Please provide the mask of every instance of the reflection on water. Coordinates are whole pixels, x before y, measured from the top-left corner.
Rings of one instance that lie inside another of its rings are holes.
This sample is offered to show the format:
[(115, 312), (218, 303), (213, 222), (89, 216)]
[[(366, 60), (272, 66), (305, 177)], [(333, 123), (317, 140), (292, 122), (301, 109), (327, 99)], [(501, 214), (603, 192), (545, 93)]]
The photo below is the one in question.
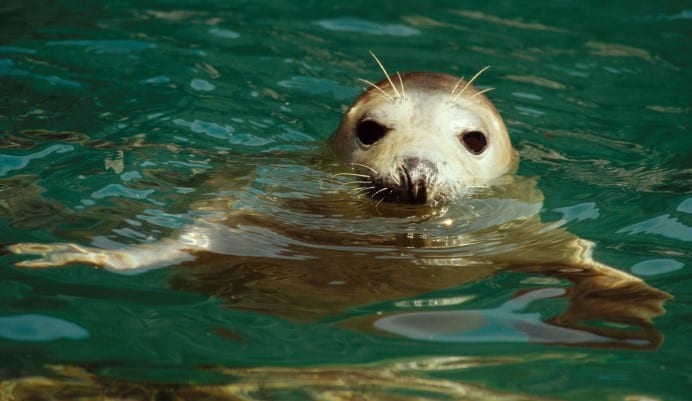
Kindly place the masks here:
[(85, 329), (73, 323), (52, 317), (32, 314), (18, 315), (8, 317), (0, 317), (0, 338), (2, 338), (19, 341), (49, 341), (63, 338), (72, 339), (86, 339), (90, 336)]
[(402, 336), (430, 341), (483, 343), (488, 342), (501, 342), (510, 343), (514, 342), (581, 343), (602, 343), (612, 341), (606, 337), (582, 331), (554, 326), (544, 323), (540, 313), (526, 313), (524, 310), (531, 301), (560, 296), (566, 293), (565, 289), (548, 287), (525, 293), (496, 308), (480, 310), (435, 311), (399, 313), (391, 316), (378, 318), (373, 325), (378, 329)]
[(547, 399), (490, 390), (462, 382), (426, 377), (421, 373), (450, 372), (459, 371), (478, 366), (518, 363), (523, 361), (506, 358), (494, 360), (456, 357), (393, 362), (355, 368), (342, 367), (302, 368), (229, 368), (212, 369), (220, 381), (222, 377), (229, 384), (192, 386), (181, 384), (165, 385), (142, 382), (130, 382), (98, 377), (82, 369), (68, 366), (50, 366), (48, 371), (59, 378), (45, 377), (31, 377), (18, 380), (0, 381), (0, 392), (6, 401), (41, 399), (64, 401), (79, 399), (85, 401), (113, 401), (125, 399), (135, 401), (168, 399), (191, 401), (233, 400), (256, 401), (298, 399), (304, 401), (347, 401), (351, 400), (390, 401), (421, 401), (444, 400), (470, 401), (479, 400), (504, 401), (539, 401)]

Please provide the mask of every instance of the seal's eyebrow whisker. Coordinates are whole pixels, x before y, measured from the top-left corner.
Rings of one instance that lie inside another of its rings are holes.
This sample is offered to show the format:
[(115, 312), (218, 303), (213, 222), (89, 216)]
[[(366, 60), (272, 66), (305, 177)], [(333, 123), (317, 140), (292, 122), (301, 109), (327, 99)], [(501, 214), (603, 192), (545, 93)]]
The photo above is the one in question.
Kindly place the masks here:
[(455, 92), (461, 83), (464, 82), (464, 77), (462, 76), (457, 82), (454, 87), (453, 87), (451, 91), (450, 96), (454, 96)]
[(454, 100), (458, 99), (473, 82), (484, 72), (491, 67), (488, 65), (483, 68), (474, 75), (466, 84), (461, 90), (455, 97)]
[(392, 88), (396, 94), (396, 98), (402, 98), (402, 95), (401, 95), (391, 79), (388, 73), (383, 65), (377, 57), (372, 51), (369, 51), (369, 52), (376, 62), (384, 74)]
[(394, 98), (377, 85), (371, 81), (360, 78), (358, 78), (358, 80), (366, 84), (379, 91), (379, 93), (385, 97), (390, 100), (394, 100)]
[(398, 70), (397, 73), (396, 73), (399, 79), (401, 87), (402, 94), (402, 98), (404, 99), (406, 98), (405, 89), (403, 81), (401, 74), (400, 74)]
[(489, 88), (488, 88), (481, 90), (469, 97), (471, 99), (478, 96), (493, 90), (495, 90), (495, 88), (491, 88), (493, 87)]

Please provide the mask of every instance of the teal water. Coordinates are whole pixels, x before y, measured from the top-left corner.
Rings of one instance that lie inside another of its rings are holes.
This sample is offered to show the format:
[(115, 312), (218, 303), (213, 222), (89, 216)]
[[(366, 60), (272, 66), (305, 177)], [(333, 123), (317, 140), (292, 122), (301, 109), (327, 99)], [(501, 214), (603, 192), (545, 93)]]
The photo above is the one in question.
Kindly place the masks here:
[[(322, 399), (350, 395), (364, 399), (461, 399), (509, 399), (513, 395), (571, 400), (686, 400), (692, 385), (690, 374), (692, 198), (690, 119), (691, 7), (688, 3), (631, 1), (627, 5), (577, 1), (516, 3), (460, 2), (389, 2), (375, 6), (370, 2), (190, 2), (122, 1), (50, 3), (25, 1), (0, 4), (0, 245), (24, 242), (71, 242), (108, 248), (163, 238), (193, 220), (192, 204), (215, 190), (208, 179), (221, 171), (238, 208), (261, 208), (281, 222), (296, 218), (271, 199), (296, 200), (323, 191), (313, 160), (337, 125), (343, 111), (363, 88), (357, 77), (377, 81), (382, 75), (367, 52), (373, 50), (391, 71), (433, 70), (468, 77), (487, 64), (493, 67), (476, 82), (480, 88), (495, 87), (489, 96), (505, 119), (521, 159), (519, 174), (536, 177), (546, 199), (540, 216), (547, 222), (563, 220), (570, 232), (596, 242), (595, 259), (645, 279), (649, 285), (675, 296), (649, 330), (663, 338), (651, 347), (533, 341), (510, 324), (515, 320), (539, 326), (567, 309), (567, 299), (558, 295), (571, 284), (535, 274), (507, 271), (477, 277), (469, 268), (469, 279), (405, 297), (381, 298), (345, 307), (334, 298), (285, 285), (283, 273), (265, 273), (260, 265), (238, 268), (219, 255), (184, 266), (124, 275), (80, 265), (35, 271), (14, 267), (25, 256), (0, 255), (0, 375), (11, 382), (42, 375), (69, 384), (73, 374), (58, 375), (49, 366), (76, 366), (100, 378), (145, 386), (230, 384), (238, 399)], [(415, 340), (374, 330), (367, 319), (382, 311), (443, 310), (499, 319), (488, 331), (450, 339)], [(268, 231), (242, 256), (262, 258), (266, 266), (282, 265), (284, 259), (270, 256), (284, 240)], [(307, 233), (325, 223), (307, 210), (297, 222)], [(342, 255), (369, 255), (368, 244), (348, 244)], [(314, 269), (294, 273), (310, 281), (322, 273)], [(319, 238), (299, 238), (321, 253)], [(614, 331), (637, 330), (623, 323), (610, 325)], [(255, 304), (235, 297), (253, 293)], [(522, 294), (534, 294), (531, 302), (521, 304)], [(332, 222), (347, 232), (345, 219)], [(375, 220), (385, 233), (390, 223)]]

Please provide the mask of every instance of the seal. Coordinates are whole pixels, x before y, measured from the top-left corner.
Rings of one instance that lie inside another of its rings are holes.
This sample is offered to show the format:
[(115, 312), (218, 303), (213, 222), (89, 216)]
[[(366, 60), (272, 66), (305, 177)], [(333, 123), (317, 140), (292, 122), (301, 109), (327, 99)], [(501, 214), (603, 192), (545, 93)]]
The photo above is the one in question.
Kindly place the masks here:
[[(549, 337), (541, 340), (564, 343), (590, 342), (600, 344), (618, 336), (623, 347), (656, 347), (662, 338), (652, 327), (651, 317), (663, 313), (663, 302), (671, 296), (622, 271), (593, 260), (593, 243), (570, 233), (558, 223), (544, 224), (539, 217), (543, 196), (533, 180), (517, 176), (518, 154), (513, 148), (504, 121), (487, 96), (472, 84), (487, 67), (467, 80), (440, 73), (416, 72), (389, 74), (375, 57), (386, 78), (378, 83), (366, 82), (369, 86), (346, 111), (329, 141), (330, 156), (341, 161), (333, 174), (325, 168), (337, 187), (318, 196), (272, 197), (280, 202), (261, 209), (261, 200), (255, 197), (241, 207), (234, 198), (209, 199), (193, 207), (201, 217), (174, 236), (115, 249), (103, 249), (71, 243), (19, 243), (8, 247), (15, 254), (39, 257), (15, 262), (18, 267), (37, 268), (85, 263), (123, 272), (195, 263), (192, 269), (182, 269), (194, 277), (171, 280), (174, 286), (216, 295), (232, 300), (233, 306), (300, 319), (317, 318), (339, 313), (351, 307), (404, 298), (484, 278), (506, 269), (572, 281), (570, 308), (558, 323), (569, 330), (555, 330), (514, 310), (532, 300), (568, 295), (566, 291), (555, 289), (540, 290), (516, 299), (500, 310), (466, 312), (462, 314), (431, 316), (437, 320), (466, 321), (468, 317), (503, 314), (506, 321), (523, 321), (525, 327)], [(445, 332), (420, 332), (421, 315), (416, 314), (390, 318), (381, 315), (371, 327), (415, 338), (456, 338), (448, 325), (429, 325)], [(641, 327), (641, 331), (626, 330), (621, 333), (581, 322), (601, 319)], [(211, 180), (209, 185), (224, 193), (229, 182)], [(282, 194), (299, 194), (307, 187), (299, 185), (286, 189)], [(297, 178), (285, 177), (279, 185), (289, 185)], [(393, 215), (369, 212), (374, 211), (402, 211)]]
[[(496, 185), (505, 177), (516, 171), (518, 160), (517, 152), (513, 148), (503, 120), (485, 93), (493, 88), (478, 90), (472, 84), (488, 67), (483, 68), (467, 81), (442, 73), (418, 72), (390, 75), (376, 56), (370, 52), (386, 78), (378, 83), (363, 80), (369, 87), (346, 111), (338, 127), (329, 140), (329, 147), (336, 158), (353, 167), (353, 172), (342, 172), (335, 175), (355, 176), (363, 191), (376, 201), (397, 204), (424, 205), (434, 208)], [(227, 233), (229, 222), (250, 218), (257, 220), (256, 214), (226, 208), (232, 201), (220, 199), (221, 209), (208, 206), (211, 201), (195, 208), (226, 212), (223, 218), (204, 218), (189, 226), (177, 237), (163, 239), (158, 242), (139, 244), (120, 249), (102, 249), (70, 243), (41, 244), (25, 243), (10, 245), (9, 250), (16, 254), (37, 255), (41, 258), (16, 262), (20, 267), (50, 267), (76, 263), (85, 263), (120, 271), (130, 271), (163, 267), (195, 260), (197, 251), (209, 251), (235, 255), (247, 253), (247, 244), (241, 235)], [(527, 212), (517, 214), (516, 208), (504, 208), (506, 220), (538, 214), (539, 207), (532, 205)], [(542, 194), (530, 188), (522, 191), (535, 196), (531, 201), (542, 200)], [(235, 235), (234, 246), (219, 243), (229, 235)], [(266, 221), (258, 224), (273, 225)]]

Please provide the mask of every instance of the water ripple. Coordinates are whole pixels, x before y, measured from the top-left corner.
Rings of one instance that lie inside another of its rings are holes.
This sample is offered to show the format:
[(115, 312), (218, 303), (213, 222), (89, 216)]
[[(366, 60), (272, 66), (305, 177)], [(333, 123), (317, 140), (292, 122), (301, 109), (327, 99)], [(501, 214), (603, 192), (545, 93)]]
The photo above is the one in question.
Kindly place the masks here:
[(49, 341), (61, 339), (69, 339), (76, 340), (89, 338), (90, 336), (87, 330), (75, 324), (68, 321), (49, 316), (34, 314), (26, 314), (22, 315), (0, 317), (0, 337), (7, 339), (18, 341)]
[(10, 59), (0, 59), (0, 77), (14, 77), (29, 78), (29, 77), (47, 82), (52, 85), (57, 85), (78, 88), (84, 87), (81, 83), (54, 75), (46, 75), (33, 73), (28, 69), (22, 68), (16, 65), (14, 61)]
[(203, 133), (214, 138), (225, 139), (229, 139), (235, 131), (235, 128), (227, 124), (221, 125), (216, 123), (198, 120), (188, 121), (181, 118), (173, 119), (174, 124), (189, 128), (192, 131), (196, 133)]
[(337, 31), (358, 32), (367, 34), (380, 35), (401, 36), (403, 37), (419, 35), (421, 31), (401, 24), (380, 24), (357, 18), (338, 18), (334, 19), (326, 19), (313, 22), (322, 28), (333, 31)]
[(195, 90), (200, 91), (212, 91), (217, 88), (216, 87), (215, 85), (206, 80), (197, 78), (193, 79), (190, 83), (190, 87)]
[(43, 158), (54, 153), (66, 153), (74, 150), (74, 147), (69, 145), (52, 145), (41, 151), (22, 156), (4, 155), (0, 153), (0, 176), (6, 176), (9, 172), (23, 169), (28, 166), (31, 161)]
[(590, 219), (596, 220), (599, 216), (599, 212), (598, 208), (594, 202), (586, 202), (580, 204), (554, 209), (554, 210), (563, 214), (563, 218), (566, 222), (575, 221), (573, 220), (580, 221)]
[(692, 198), (687, 198), (678, 205), (676, 209), (677, 211), (689, 214), (692, 214)]
[(683, 268), (685, 264), (673, 259), (666, 258), (664, 259), (653, 259), (640, 262), (631, 267), (631, 272), (639, 276), (652, 276), (664, 274), (679, 270)]
[(34, 54), (38, 52), (34, 49), (26, 48), (14, 46), (0, 46), (0, 53), (11, 53), (30, 54)]
[(406, 337), (422, 340), (444, 342), (470, 342), (474, 343), (497, 342), (509, 343), (518, 342), (542, 342), (579, 343), (588, 342), (599, 343), (611, 341), (610, 339), (588, 332), (546, 324), (539, 313), (529, 313), (520, 311), (530, 303), (537, 300), (556, 297), (564, 295), (566, 289), (549, 287), (531, 291), (511, 300), (496, 308), (488, 309), (437, 311), (413, 312), (394, 314), (380, 318), (373, 324), (378, 329)]
[(329, 93), (333, 94), (336, 99), (348, 99), (352, 98), (358, 94), (358, 90), (354, 87), (341, 85), (332, 80), (317, 78), (302, 76), (294, 76), (287, 80), (278, 81), (279, 86), (291, 89), (295, 89), (312, 95), (317, 95)]
[(640, 233), (653, 234), (657, 234), (665, 237), (692, 243), (692, 227), (686, 225), (678, 220), (679, 219), (668, 214), (664, 214), (644, 221), (627, 226), (616, 231), (618, 233), (636, 234)]
[(122, 197), (134, 199), (147, 199), (154, 191), (153, 189), (139, 190), (128, 188), (120, 184), (109, 184), (109, 185), (92, 193), (92, 197), (98, 199), (110, 197)]
[(92, 52), (97, 54), (112, 53), (124, 53), (139, 52), (144, 50), (156, 48), (157, 44), (136, 40), (64, 40), (60, 41), (50, 41), (46, 43), (49, 46), (66, 46), (83, 47), (86, 52)]
[(221, 38), (228, 39), (236, 39), (240, 37), (240, 34), (232, 30), (215, 27), (209, 29), (208, 32), (213, 35)]

